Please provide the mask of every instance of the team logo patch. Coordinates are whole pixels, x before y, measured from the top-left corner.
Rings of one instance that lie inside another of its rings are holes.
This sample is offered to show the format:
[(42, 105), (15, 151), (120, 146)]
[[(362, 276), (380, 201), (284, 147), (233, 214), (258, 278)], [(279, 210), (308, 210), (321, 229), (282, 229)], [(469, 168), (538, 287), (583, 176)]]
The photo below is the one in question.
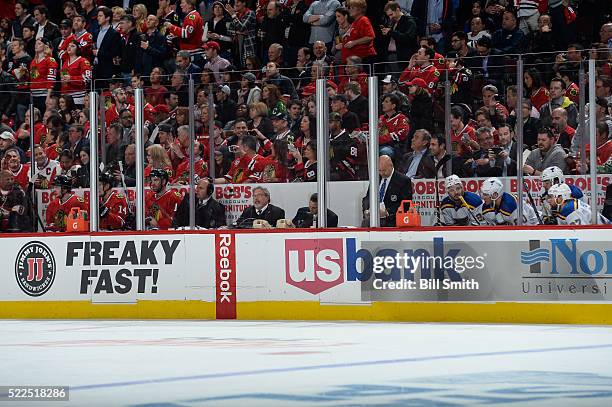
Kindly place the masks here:
[(15, 274), (17, 282), (22, 291), (28, 295), (34, 297), (40, 296), (47, 292), (53, 284), (57, 270), (55, 260), (52, 252), (44, 243), (37, 241), (32, 241), (25, 245), (19, 252), (16, 258), (15, 269)]

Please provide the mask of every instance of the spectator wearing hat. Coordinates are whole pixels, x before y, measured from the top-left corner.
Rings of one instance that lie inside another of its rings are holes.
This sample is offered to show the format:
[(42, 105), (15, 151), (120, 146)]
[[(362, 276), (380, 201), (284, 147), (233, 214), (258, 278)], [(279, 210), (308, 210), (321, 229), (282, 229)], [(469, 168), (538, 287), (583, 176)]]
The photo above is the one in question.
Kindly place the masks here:
[[(149, 15), (146, 19), (147, 30), (140, 36), (140, 40), (138, 56), (136, 60), (135, 68), (135, 72), (145, 77), (150, 76), (154, 68), (158, 68), (162, 67), (164, 58), (167, 54), (167, 45), (165, 37), (159, 31), (159, 20), (157, 16)], [(150, 103), (154, 105), (158, 103)]]
[(257, 78), (252, 72), (248, 72), (243, 74), (238, 92), (238, 102), (239, 104), (243, 103), (249, 106), (260, 101), (261, 101), (261, 89), (257, 86), (256, 82)]
[(216, 111), (218, 120), (225, 124), (229, 121), (235, 119), (236, 109), (236, 103), (230, 98), (231, 90), (228, 85), (221, 85), (217, 87), (215, 92), (216, 100)]
[(209, 41), (204, 45), (204, 49), (206, 53), (207, 61), (203, 68), (210, 69), (213, 73), (218, 84), (222, 84), (223, 81), (220, 74), (220, 71), (230, 66), (230, 62), (226, 59), (219, 56), (219, 53), (221, 48), (219, 43), (215, 41)]
[(0, 159), (3, 159), (5, 154), (8, 150), (12, 148), (17, 149), (19, 153), (21, 158), (25, 157), (25, 155), (21, 149), (16, 146), (16, 138), (12, 132), (7, 131), (3, 131), (0, 135)]
[(289, 127), (289, 119), (286, 112), (277, 112), (271, 117), (272, 123), (274, 129), (274, 133), (273, 140), (285, 140), (291, 144), (294, 142), (295, 136), (291, 131)]
[(396, 79), (390, 74), (384, 77), (381, 81), (382, 85), (382, 93), (385, 94), (392, 93), (396, 95), (400, 100), (400, 110), (405, 109), (408, 105), (408, 99), (406, 95), (398, 89), (398, 83)]
[(348, 106), (348, 98), (342, 94), (338, 94), (332, 98), (331, 107), (331, 111), (338, 113), (341, 117), (342, 122), (342, 126), (349, 134), (361, 127), (359, 118), (355, 112), (349, 111)]
[(68, 19), (65, 19), (60, 22), (59, 26), (60, 36), (53, 40), (52, 45), (54, 56), (58, 62), (58, 63), (62, 63), (64, 58), (67, 46), (70, 41), (76, 38), (72, 30), (72, 21)]
[(407, 116), (410, 117), (412, 129), (425, 129), (431, 131), (433, 130), (433, 117), (431, 113), (433, 110), (433, 104), (432, 97), (428, 91), (426, 82), (420, 78), (416, 78), (404, 84), (408, 87), (408, 94), (410, 97), (407, 107)]
[(50, 41), (52, 41), (57, 38), (61, 35), (58, 26), (54, 23), (48, 20), (49, 9), (44, 5), (40, 5), (35, 7), (33, 12), (36, 23), (34, 26), (35, 36), (36, 39), (45, 38)]

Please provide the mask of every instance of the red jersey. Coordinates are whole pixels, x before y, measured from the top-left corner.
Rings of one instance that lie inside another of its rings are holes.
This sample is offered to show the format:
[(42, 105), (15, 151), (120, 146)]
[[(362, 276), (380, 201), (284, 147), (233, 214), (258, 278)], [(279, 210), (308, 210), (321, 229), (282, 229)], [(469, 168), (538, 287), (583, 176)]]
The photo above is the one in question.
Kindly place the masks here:
[(438, 82), (440, 78), (440, 71), (433, 65), (432, 64), (422, 67), (415, 66), (411, 69), (406, 68), (402, 73), (398, 82), (403, 83), (408, 82), (416, 78), (420, 78), (424, 80), (427, 85), (426, 89), (431, 96), (435, 90)]
[(76, 207), (86, 211), (89, 209), (87, 204), (84, 199), (71, 192), (70, 196), (64, 200), (60, 197), (56, 198), (50, 202), (49, 206), (47, 207), (46, 216), (47, 229), (55, 231), (66, 231), (66, 217), (70, 212), (71, 208)]
[(159, 229), (165, 230), (171, 227), (176, 210), (182, 199), (182, 195), (178, 192), (172, 189), (167, 189), (159, 194), (159, 195), (152, 190), (147, 190), (145, 197), (145, 216), (156, 220)]
[(435, 67), (437, 69), (441, 72), (445, 71), (447, 68), (447, 62), (444, 56), (436, 52), (434, 55), (434, 57), (431, 61)]
[(477, 141), (476, 134), (474, 128), (466, 124), (460, 131), (456, 131), (451, 128), (451, 136), (452, 152), (460, 156), (465, 156), (473, 152), (472, 148), (467, 144), (462, 141), (463, 136), (466, 135), (474, 141)]
[(255, 156), (251, 157), (244, 155), (243, 157), (239, 157), (233, 160), (229, 172), (225, 177), (228, 182), (237, 184), (244, 183), (248, 179), (257, 182), (260, 176), (255, 169), (259, 167), (258, 162), (264, 158), (257, 154)]
[(284, 166), (275, 158), (271, 156), (267, 156), (257, 161), (254, 168), (255, 171), (260, 174), (258, 182), (269, 183), (273, 182), (284, 183), (288, 182), (289, 174), (288, 168)]
[[(354, 21), (346, 32), (342, 40), (343, 46), (341, 50), (341, 55), (342, 63), (346, 64), (347, 57), (352, 56), (358, 56), (363, 59), (365, 57), (375, 56), (377, 54), (374, 47), (374, 42), (375, 34), (370, 21), (366, 16), (361, 16)], [(373, 40), (365, 44), (356, 45), (349, 49), (344, 47), (348, 42), (357, 40), (365, 37), (369, 37)]]
[(76, 40), (76, 39), (75, 35), (71, 33), (71, 34), (66, 37), (67, 38), (62, 38), (62, 39), (58, 45), (57, 52), (57, 54), (59, 58), (59, 62), (63, 65), (68, 58), (68, 56), (66, 52), (68, 45), (71, 41)]
[[(107, 127), (114, 123), (115, 122), (119, 121), (119, 112), (116, 105), (114, 104), (113, 104), (106, 110), (105, 115), (105, 123)], [(134, 106), (128, 104), (126, 108), (129, 109), (132, 114), (133, 117), (135, 117), (135, 110)]]
[(154, 106), (165, 103), (165, 95), (167, 94), (168, 90), (166, 87), (162, 86), (158, 88), (148, 87), (144, 88), (145, 97), (150, 104)]
[(125, 219), (128, 213), (128, 203), (125, 195), (119, 193), (113, 189), (107, 199), (100, 198), (100, 215), (108, 208), (108, 212), (104, 216), (100, 216), (100, 228), (106, 230), (115, 230), (120, 229), (124, 226)]
[(62, 83), (61, 90), (62, 94), (67, 94), (73, 96), (73, 98), (82, 98), (85, 96), (86, 88), (86, 83), (91, 80), (92, 74), (91, 65), (88, 60), (82, 57), (77, 57), (74, 61), (70, 62), (69, 60), (64, 64), (61, 70)]
[(56, 143), (51, 144), (46, 147), (45, 148), (45, 153), (47, 157), (51, 160), (57, 160), (59, 157), (63, 149)]
[(30, 163), (21, 164), (17, 171), (14, 171), (9, 168), (9, 170), (12, 174), (14, 178), (14, 181), (18, 183), (24, 191), (28, 191), (28, 185), (30, 181)]
[(549, 101), (549, 92), (547, 88), (542, 86), (533, 92), (532, 93), (530, 99), (532, 103), (533, 106), (539, 111), (542, 106), (543, 105)]
[[(189, 167), (190, 161), (187, 156), (177, 167), (175, 176), (171, 183), (178, 184), (187, 185), (189, 182)], [(194, 171), (197, 176), (201, 178), (208, 177), (209, 171), (207, 162), (200, 158), (195, 161)]]
[(564, 95), (566, 96), (573, 102), (578, 106), (579, 104), (579, 88), (576, 84), (572, 82), (566, 89)]
[(93, 56), (93, 37), (91, 33), (87, 31), (83, 31), (81, 35), (75, 37), (76, 41), (78, 41), (81, 48), (81, 56), (91, 61)]
[(380, 116), (379, 121), (379, 145), (386, 145), (404, 142), (407, 139), (410, 128), (408, 120), (404, 114), (400, 113), (397, 113), (390, 117), (385, 114)]
[(30, 87), (34, 97), (46, 97), (49, 89), (53, 89), (57, 74), (58, 65), (54, 58), (46, 56), (41, 60), (36, 59), (38, 58), (33, 59), (30, 65), (30, 76), (31, 82)]
[(179, 38), (180, 50), (194, 50), (200, 48), (202, 44), (203, 30), (203, 21), (200, 15), (197, 11), (193, 10), (185, 16), (182, 26), (180, 27), (173, 25), (169, 26), (168, 31), (171, 34)]

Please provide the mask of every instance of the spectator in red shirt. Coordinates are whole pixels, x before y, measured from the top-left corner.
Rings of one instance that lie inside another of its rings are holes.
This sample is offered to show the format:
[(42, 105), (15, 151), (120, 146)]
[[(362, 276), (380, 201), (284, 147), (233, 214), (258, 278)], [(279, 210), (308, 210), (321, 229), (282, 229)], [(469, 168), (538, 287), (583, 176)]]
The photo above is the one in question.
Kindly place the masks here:
[(374, 44), (375, 33), (370, 20), (365, 16), (367, 5), (366, 0), (348, 0), (347, 4), (350, 16), (353, 20), (353, 22), (343, 38), (342, 41), (341, 55), (342, 63), (345, 64), (349, 56), (359, 56), (362, 60), (364, 64), (372, 64), (376, 55)]

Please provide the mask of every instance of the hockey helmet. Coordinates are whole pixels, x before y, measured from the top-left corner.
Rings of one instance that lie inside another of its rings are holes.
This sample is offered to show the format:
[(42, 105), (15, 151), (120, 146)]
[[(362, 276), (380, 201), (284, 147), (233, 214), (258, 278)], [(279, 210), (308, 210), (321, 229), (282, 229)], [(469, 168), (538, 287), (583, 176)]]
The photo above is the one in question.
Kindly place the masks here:
[(503, 190), (503, 184), (497, 177), (492, 177), (485, 180), (482, 185), (480, 189), (482, 194), (492, 197), (496, 193), (498, 197), (502, 194)]
[(156, 177), (164, 179), (167, 181), (169, 179), (169, 175), (167, 171), (165, 169), (161, 169), (157, 168), (159, 169), (152, 169), (150, 173), (150, 178)]
[(541, 174), (541, 181), (544, 182), (549, 181), (553, 184), (563, 183), (565, 182), (564, 173), (559, 167), (555, 166), (551, 166), (543, 170)]
[(114, 186), (115, 182), (115, 180), (113, 176), (108, 172), (102, 172), (101, 174), (100, 172), (99, 178), (100, 182), (104, 184), (109, 184), (112, 186)]
[(561, 183), (563, 184), (558, 184), (552, 185), (548, 191), (549, 196), (556, 198), (560, 197), (564, 200), (570, 199), (571, 197), (571, 190), (567, 184)]
[(59, 187), (71, 189), (73, 187), (72, 182), (72, 180), (66, 175), (61, 174), (61, 175), (56, 176), (54, 180), (54, 185)]
[(462, 185), (461, 183), (461, 179), (456, 175), (453, 174), (453, 175), (448, 176), (445, 180), (445, 187), (447, 190), (452, 187), (456, 185)]

